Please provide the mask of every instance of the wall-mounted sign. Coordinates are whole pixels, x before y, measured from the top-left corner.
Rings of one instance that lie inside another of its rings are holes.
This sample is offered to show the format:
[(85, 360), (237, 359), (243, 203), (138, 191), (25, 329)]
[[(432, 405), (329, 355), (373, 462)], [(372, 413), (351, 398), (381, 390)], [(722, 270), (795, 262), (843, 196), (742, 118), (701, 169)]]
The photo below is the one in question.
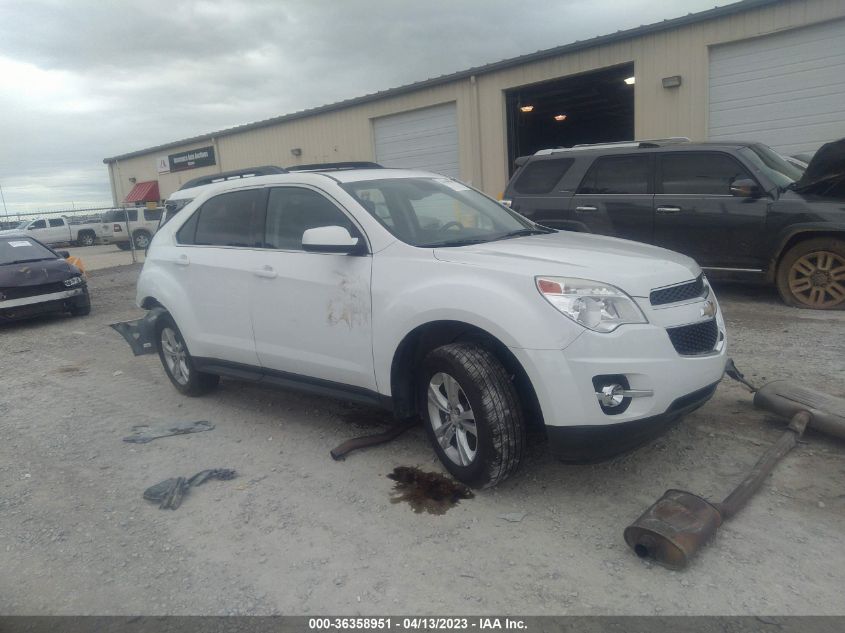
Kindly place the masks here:
[(171, 172), (209, 166), (216, 164), (214, 146), (209, 146), (170, 155), (168, 156), (169, 168)]
[(156, 158), (157, 168), (157, 173), (166, 173), (170, 171), (170, 164), (168, 156), (160, 156)]

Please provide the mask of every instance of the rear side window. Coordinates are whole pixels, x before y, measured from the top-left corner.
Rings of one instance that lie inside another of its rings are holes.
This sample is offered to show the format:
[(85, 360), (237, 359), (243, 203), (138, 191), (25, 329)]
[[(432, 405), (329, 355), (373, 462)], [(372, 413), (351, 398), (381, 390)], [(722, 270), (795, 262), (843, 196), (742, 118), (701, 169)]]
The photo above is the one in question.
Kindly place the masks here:
[(64, 221), (61, 219), (49, 219), (49, 226), (52, 227), (60, 227), (64, 226)]
[(648, 155), (638, 156), (616, 156), (600, 158), (596, 160), (583, 180), (578, 190), (578, 194), (644, 194), (649, 193), (650, 173), (650, 160)]
[(355, 231), (351, 220), (323, 195), (309, 189), (294, 187), (272, 188), (269, 195), (264, 242), (265, 247), (286, 250), (302, 250), (302, 234), (309, 229), (328, 226), (340, 226), (346, 228), (352, 235)]
[(713, 152), (709, 153), (688, 152), (682, 153), (663, 154), (659, 156), (660, 165), (658, 187), (658, 192), (668, 194), (730, 195), (730, 185), (735, 179), (751, 178), (747, 171), (737, 161), (727, 154)]
[(222, 194), (207, 200), (177, 232), (177, 241), (181, 244), (251, 247), (259, 246), (261, 241), (261, 229), (263, 225), (265, 190), (253, 189)]
[(161, 217), (162, 213), (162, 209), (146, 209), (143, 211), (145, 220), (150, 221), (159, 221)]
[(515, 191), (522, 194), (542, 194), (551, 192), (574, 162), (573, 157), (550, 160), (538, 160), (530, 162), (522, 169), (513, 186)]

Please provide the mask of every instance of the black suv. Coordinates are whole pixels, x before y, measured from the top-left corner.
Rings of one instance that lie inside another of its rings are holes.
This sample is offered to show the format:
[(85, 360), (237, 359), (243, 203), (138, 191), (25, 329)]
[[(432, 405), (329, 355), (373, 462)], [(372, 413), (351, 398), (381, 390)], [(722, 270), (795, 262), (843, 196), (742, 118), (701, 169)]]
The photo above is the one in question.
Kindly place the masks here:
[(654, 244), (692, 256), (713, 277), (775, 282), (786, 304), (817, 309), (845, 308), (845, 139), (822, 147), (804, 173), (767, 146), (755, 143), (727, 142), (693, 143), (685, 139), (663, 139), (546, 150), (516, 160), (517, 170), (506, 188), (503, 202), (535, 222), (558, 229), (597, 233)]

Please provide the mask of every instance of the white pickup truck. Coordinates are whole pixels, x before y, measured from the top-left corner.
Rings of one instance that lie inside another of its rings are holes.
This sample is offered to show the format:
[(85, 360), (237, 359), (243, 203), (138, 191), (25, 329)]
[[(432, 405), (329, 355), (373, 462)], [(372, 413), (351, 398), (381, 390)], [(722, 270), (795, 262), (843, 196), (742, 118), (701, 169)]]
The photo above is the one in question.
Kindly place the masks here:
[(54, 217), (52, 218), (39, 218), (22, 221), (16, 228), (0, 231), (0, 235), (13, 235), (30, 236), (47, 245), (56, 244), (72, 244), (80, 246), (93, 246), (102, 234), (102, 223), (71, 224), (66, 217)]

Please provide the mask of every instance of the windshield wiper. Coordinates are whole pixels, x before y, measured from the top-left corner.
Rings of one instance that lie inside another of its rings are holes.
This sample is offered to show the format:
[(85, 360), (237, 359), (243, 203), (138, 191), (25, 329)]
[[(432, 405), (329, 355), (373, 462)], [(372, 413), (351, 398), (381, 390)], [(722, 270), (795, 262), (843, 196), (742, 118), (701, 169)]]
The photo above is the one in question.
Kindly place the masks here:
[(493, 238), (465, 238), (467, 239), (441, 242), (436, 242), (418, 245), (418, 247), (425, 248), (454, 247), (491, 242)]
[(17, 260), (9, 263), (12, 264), (30, 263), (35, 262), (49, 260), (55, 259), (56, 258), (48, 257), (44, 257), (40, 258), (21, 260)]
[(527, 236), (541, 234), (547, 234), (556, 232), (555, 230), (544, 227), (538, 227), (515, 230), (497, 237), (493, 240), (502, 240), (517, 237)]

